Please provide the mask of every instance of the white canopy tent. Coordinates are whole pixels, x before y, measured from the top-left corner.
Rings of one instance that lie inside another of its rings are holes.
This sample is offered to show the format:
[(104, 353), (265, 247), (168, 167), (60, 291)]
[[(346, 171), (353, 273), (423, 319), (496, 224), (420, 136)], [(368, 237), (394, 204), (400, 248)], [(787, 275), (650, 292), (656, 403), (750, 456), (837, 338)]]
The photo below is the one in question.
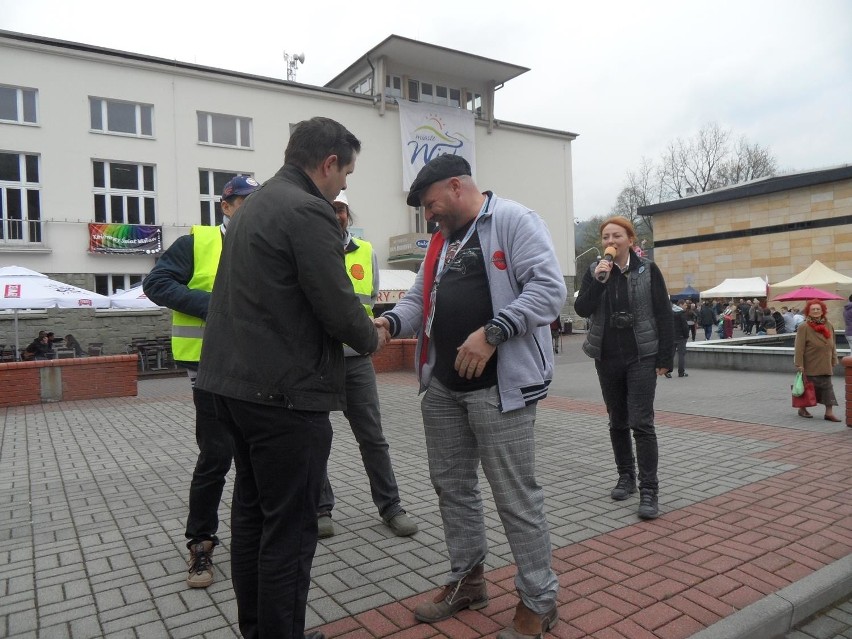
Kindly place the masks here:
[(784, 288), (799, 288), (805, 286), (810, 286), (825, 289), (833, 292), (834, 285), (852, 285), (852, 278), (833, 270), (818, 260), (816, 260), (808, 267), (796, 275), (786, 280), (772, 284), (771, 286), (774, 292)]
[(150, 301), (144, 293), (141, 283), (136, 286), (126, 290), (120, 290), (109, 297), (111, 308), (132, 309), (151, 309), (160, 308), (154, 302)]
[(395, 304), (404, 296), (414, 283), (416, 277), (416, 273), (406, 270), (381, 269), (379, 273), (379, 292), (377, 304)]
[(109, 297), (71, 285), (49, 279), (46, 275), (23, 267), (7, 266), (0, 269), (0, 309), (13, 309), (16, 357), (20, 355), (20, 347), (18, 327), (18, 313), (20, 309), (75, 308), (109, 308)]
[(729, 299), (732, 298), (748, 298), (765, 297), (767, 294), (767, 283), (765, 279), (760, 277), (753, 277), (751, 278), (728, 278), (718, 285), (710, 289), (700, 292), (700, 299), (717, 298)]
[(771, 285), (771, 293), (773, 297), (786, 293), (805, 286), (809, 286), (824, 290), (841, 296), (844, 300), (836, 301), (827, 301), (828, 318), (836, 328), (844, 328), (844, 321), (842, 311), (847, 299), (852, 291), (852, 278), (834, 270), (816, 259), (811, 265), (799, 273), (788, 279)]

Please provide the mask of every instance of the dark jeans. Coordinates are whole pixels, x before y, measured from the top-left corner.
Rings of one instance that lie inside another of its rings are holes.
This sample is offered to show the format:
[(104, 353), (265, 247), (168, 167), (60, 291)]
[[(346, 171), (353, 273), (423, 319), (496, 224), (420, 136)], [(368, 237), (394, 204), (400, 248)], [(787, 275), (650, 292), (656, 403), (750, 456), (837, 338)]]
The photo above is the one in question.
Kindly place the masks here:
[[(398, 488), (391, 462), (388, 444), (383, 434), (375, 371), (370, 356), (345, 356), (345, 375), (347, 407), (344, 412), (359, 447), (363, 464), (369, 480), (373, 502), (376, 506), (382, 519), (387, 522), (402, 511)], [(332, 487), (326, 475), (323, 485), (316, 513), (330, 513), (335, 503)]]
[(225, 483), (225, 477), (230, 469), (233, 455), (231, 434), (225, 424), (220, 421), (215, 413), (214, 394), (193, 387), (193, 397), (196, 415), (196, 439), (199, 451), (190, 487), (189, 498), (189, 513), (187, 519), (185, 535), (189, 541), (187, 546), (206, 540), (218, 541), (216, 534), (218, 527), (218, 510)]
[(714, 326), (713, 324), (710, 324), (706, 325), (702, 325), (705, 333), (705, 340), (709, 340), (711, 339)]
[(231, 572), (237, 604), (240, 631), (245, 639), (303, 639), (311, 567), (317, 543), (316, 507), (331, 445), (332, 431), (328, 413), (288, 410), (282, 407), (268, 406), (216, 395), (216, 410), (233, 434), (236, 471), (232, 509)]
[[(610, 437), (619, 476), (626, 473), (636, 478), (636, 461), (638, 461), (638, 471), (639, 488), (657, 490), (658, 447), (654, 424), (654, 403), (656, 384), (655, 362), (653, 357), (627, 364), (618, 359), (595, 360), (602, 393), (609, 416)], [(635, 441), (636, 455), (634, 459), (631, 432)]]
[(685, 372), (686, 348), (687, 338), (675, 338), (674, 343), (674, 350), (677, 357), (677, 366), (678, 374), (682, 376)]

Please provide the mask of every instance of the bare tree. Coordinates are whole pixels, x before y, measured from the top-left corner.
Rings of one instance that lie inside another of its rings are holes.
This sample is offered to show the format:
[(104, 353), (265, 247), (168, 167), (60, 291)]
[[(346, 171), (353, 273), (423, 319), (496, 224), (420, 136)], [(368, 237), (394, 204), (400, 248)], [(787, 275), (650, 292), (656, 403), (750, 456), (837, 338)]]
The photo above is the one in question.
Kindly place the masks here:
[(733, 151), (719, 169), (719, 179), (724, 186), (740, 183), (746, 181), (775, 175), (777, 171), (777, 161), (768, 149), (758, 144), (749, 144), (745, 136), (741, 136), (738, 141)]
[(662, 170), (660, 174), (662, 185), (669, 195), (679, 198), (696, 193), (701, 193), (723, 185), (720, 175), (720, 171), (730, 153), (729, 140), (731, 134), (729, 130), (722, 130), (717, 123), (708, 123), (692, 138), (685, 141), (680, 138), (670, 144), (663, 156)]
[(721, 187), (777, 174), (777, 161), (769, 149), (758, 144), (750, 144), (743, 135), (732, 148), (731, 142), (732, 132), (721, 128), (717, 123), (712, 122), (703, 126), (699, 132), (689, 139), (678, 138), (668, 144), (656, 166), (644, 157), (637, 171), (628, 171), (625, 182), (610, 212), (629, 218), (634, 225), (640, 240), (645, 239), (652, 240), (652, 218), (638, 215), (637, 209), (642, 206), (685, 197)]
[(651, 220), (638, 214), (639, 207), (648, 205), (660, 201), (660, 183), (654, 166), (648, 159), (643, 157), (638, 171), (628, 171), (626, 185), (619, 194), (611, 211), (612, 215), (620, 215), (631, 221), (640, 239), (649, 238), (652, 233)]
[[(775, 175), (778, 169), (777, 161), (769, 149), (758, 144), (750, 144), (743, 135), (732, 148), (730, 141), (732, 134), (729, 129), (723, 129), (715, 122), (706, 123), (693, 137), (686, 139), (678, 138), (667, 145), (656, 167), (644, 157), (637, 171), (628, 171), (626, 183), (617, 196), (613, 212), (630, 218), (636, 226), (635, 208), (639, 206), (685, 197), (724, 186)], [(651, 226), (642, 220), (650, 233)]]

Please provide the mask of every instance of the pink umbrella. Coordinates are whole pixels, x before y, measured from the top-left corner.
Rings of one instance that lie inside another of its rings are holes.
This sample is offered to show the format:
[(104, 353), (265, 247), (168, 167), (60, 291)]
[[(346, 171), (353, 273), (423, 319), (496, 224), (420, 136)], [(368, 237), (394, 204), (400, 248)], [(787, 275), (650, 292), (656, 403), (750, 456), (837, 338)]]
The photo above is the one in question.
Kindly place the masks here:
[(829, 292), (810, 286), (805, 286), (800, 288), (773, 298), (773, 301), (805, 301), (815, 299), (826, 301), (839, 300), (843, 300), (844, 298), (833, 293)]

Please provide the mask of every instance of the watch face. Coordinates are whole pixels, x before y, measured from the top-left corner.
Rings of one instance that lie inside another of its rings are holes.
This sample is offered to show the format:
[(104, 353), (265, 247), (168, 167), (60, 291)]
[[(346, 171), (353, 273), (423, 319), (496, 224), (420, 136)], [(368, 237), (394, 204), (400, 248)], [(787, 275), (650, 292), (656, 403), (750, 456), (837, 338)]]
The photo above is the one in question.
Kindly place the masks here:
[(485, 328), (485, 334), (487, 343), (494, 345), (499, 345), (503, 340), (503, 335), (502, 331), (499, 327), (494, 325), (490, 325)]

